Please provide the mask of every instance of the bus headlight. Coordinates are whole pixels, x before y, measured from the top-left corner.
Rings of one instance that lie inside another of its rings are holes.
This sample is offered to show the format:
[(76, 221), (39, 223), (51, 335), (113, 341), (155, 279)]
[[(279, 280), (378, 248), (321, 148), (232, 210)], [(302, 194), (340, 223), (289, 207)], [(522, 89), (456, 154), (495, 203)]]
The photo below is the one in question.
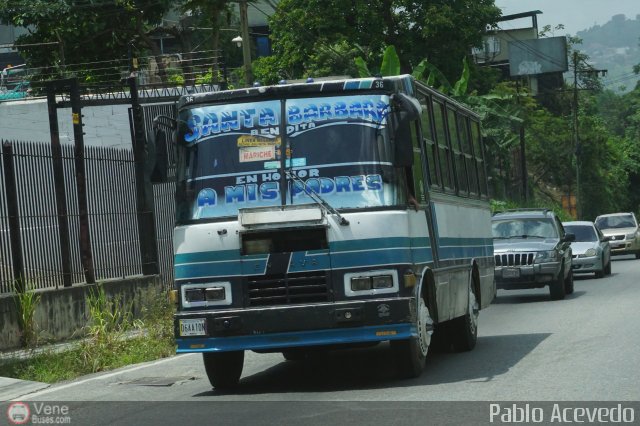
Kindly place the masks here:
[(380, 276), (376, 276), (372, 277), (372, 286), (374, 289), (391, 288), (393, 287), (393, 277), (389, 275), (382, 275)]
[(183, 306), (187, 308), (194, 307), (203, 307), (225, 305), (229, 305), (232, 303), (231, 286), (231, 282), (217, 282), (213, 283), (184, 284), (181, 288)]
[(224, 287), (213, 287), (205, 289), (205, 294), (207, 302), (224, 300), (226, 297), (226, 292)]
[(349, 297), (368, 295), (387, 294), (399, 292), (399, 285), (398, 272), (395, 270), (382, 270), (366, 271), (347, 273), (344, 276), (345, 295)]
[(351, 280), (351, 290), (355, 292), (356, 291), (363, 291), (370, 290), (371, 288), (371, 278), (369, 277), (352, 277)]

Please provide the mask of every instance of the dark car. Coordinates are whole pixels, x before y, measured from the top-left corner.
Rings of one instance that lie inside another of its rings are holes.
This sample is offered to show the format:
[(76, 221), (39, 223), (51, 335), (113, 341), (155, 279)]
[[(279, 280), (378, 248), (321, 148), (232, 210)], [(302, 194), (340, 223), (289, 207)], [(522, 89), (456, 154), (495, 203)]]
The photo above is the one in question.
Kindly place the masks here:
[(565, 295), (573, 293), (572, 251), (570, 243), (576, 238), (573, 234), (566, 233), (562, 224), (553, 211), (544, 209), (523, 209), (495, 213), (492, 219), (492, 228), (494, 244), (496, 288), (508, 290), (549, 287), (550, 295), (553, 300), (563, 299)]

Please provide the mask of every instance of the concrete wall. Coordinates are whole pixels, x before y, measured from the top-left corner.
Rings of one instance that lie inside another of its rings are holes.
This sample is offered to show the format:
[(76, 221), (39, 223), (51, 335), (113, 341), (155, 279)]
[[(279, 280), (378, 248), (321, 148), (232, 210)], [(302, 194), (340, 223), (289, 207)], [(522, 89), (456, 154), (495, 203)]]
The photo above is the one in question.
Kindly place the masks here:
[[(83, 329), (89, 322), (89, 310), (88, 297), (91, 291), (95, 291), (96, 285), (88, 285), (84, 284), (66, 288), (41, 290), (36, 291), (41, 297), (36, 309), (35, 318), (40, 338), (50, 341), (61, 341), (81, 337), (83, 333)], [(141, 318), (142, 308), (149, 305), (162, 289), (161, 280), (156, 276), (150, 276), (106, 281), (102, 283), (106, 295), (110, 298), (119, 297), (125, 306), (131, 304), (134, 318)], [(1, 295), (0, 300), (0, 350), (20, 348), (21, 343), (21, 333), (18, 320), (17, 298), (13, 295)]]
[[(9, 140), (32, 141), (50, 143), (49, 120), (46, 99), (30, 99), (26, 100), (0, 102), (0, 139)], [(111, 105), (86, 107), (82, 109), (84, 129), (85, 134), (84, 139), (85, 146), (113, 147), (127, 149), (131, 149), (131, 137), (128, 114), (129, 105)], [(70, 108), (58, 109), (58, 117), (60, 140), (62, 144), (74, 144), (73, 127)]]

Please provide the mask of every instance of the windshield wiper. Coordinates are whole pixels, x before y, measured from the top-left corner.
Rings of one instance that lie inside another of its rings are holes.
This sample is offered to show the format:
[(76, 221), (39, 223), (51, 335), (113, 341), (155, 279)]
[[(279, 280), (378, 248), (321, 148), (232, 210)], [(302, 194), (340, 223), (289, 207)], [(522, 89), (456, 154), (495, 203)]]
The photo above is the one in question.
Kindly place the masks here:
[(303, 181), (290, 171), (285, 169), (286, 176), (294, 182), (302, 186), (303, 191), (317, 204), (324, 209), (329, 213), (335, 215), (339, 219), (338, 222), (340, 225), (345, 226), (349, 225), (349, 221), (345, 218), (333, 207), (327, 202), (318, 194), (308, 189), (304, 181)]

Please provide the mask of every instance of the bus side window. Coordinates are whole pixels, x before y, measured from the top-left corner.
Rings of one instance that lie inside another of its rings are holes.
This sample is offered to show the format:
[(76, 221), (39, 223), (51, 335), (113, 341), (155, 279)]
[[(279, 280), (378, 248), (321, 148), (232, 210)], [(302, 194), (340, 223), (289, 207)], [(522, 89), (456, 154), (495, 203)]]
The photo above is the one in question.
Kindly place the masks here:
[(478, 175), (479, 192), (482, 198), (488, 196), (488, 189), (486, 173), (486, 164), (484, 158), (484, 147), (482, 141), (479, 122), (471, 120), (471, 135), (474, 154)]
[(457, 116), (456, 111), (449, 108), (447, 108), (448, 127), (451, 141), (452, 150), (454, 158), (455, 169), (457, 176), (458, 191), (462, 195), (467, 195), (469, 190), (468, 180), (465, 161), (465, 157), (462, 151)]
[(412, 190), (415, 200), (420, 204), (426, 203), (425, 187), (423, 169), (422, 149), (419, 128), (416, 121), (412, 121), (411, 124), (411, 133), (413, 149), (413, 163), (412, 170), (413, 186)]
[(430, 97), (426, 97), (426, 100), (421, 99), (423, 109), (421, 117), (422, 133), (424, 142), (427, 171), (429, 180), (430, 187), (441, 187), (441, 181), (439, 175), (437, 161), (437, 147), (435, 135), (433, 134), (434, 130), (432, 124), (432, 106)]
[(444, 113), (444, 105), (439, 102), (434, 102), (434, 125), (436, 132), (436, 141), (438, 148), (438, 160), (440, 167), (442, 185), (445, 191), (450, 192), (454, 192), (454, 188), (452, 171), (450, 153), (447, 140)]
[(469, 118), (464, 115), (458, 115), (458, 126), (461, 146), (463, 150), (469, 185), (469, 193), (476, 197), (479, 195), (478, 182), (478, 178), (475, 161), (473, 155), (472, 148), (472, 144), (469, 127)]

